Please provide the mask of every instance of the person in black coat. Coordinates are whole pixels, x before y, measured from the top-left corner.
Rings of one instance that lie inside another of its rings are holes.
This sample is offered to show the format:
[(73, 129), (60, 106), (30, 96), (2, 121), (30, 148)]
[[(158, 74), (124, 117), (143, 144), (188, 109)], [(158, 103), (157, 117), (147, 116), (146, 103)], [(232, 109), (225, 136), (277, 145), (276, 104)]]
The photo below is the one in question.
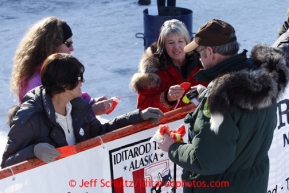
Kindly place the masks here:
[(69, 145), (72, 145), (126, 126), (150, 119), (154, 122), (158, 120), (160, 115), (164, 116), (162, 112), (156, 108), (148, 108), (142, 111), (138, 110), (117, 117), (103, 125), (95, 116), (89, 114), (90, 105), (81, 98), (81, 89), (82, 83), (86, 81), (83, 76), (85, 67), (74, 57), (68, 54), (60, 53), (50, 55), (45, 61), (41, 70), (41, 79), (42, 85), (33, 89), (24, 96), (22, 104), (14, 114), (11, 114), (10, 123), (11, 128), (8, 134), (8, 141), (2, 159), (1, 167), (3, 168), (36, 157), (47, 163), (52, 162), (61, 153), (56, 148)]

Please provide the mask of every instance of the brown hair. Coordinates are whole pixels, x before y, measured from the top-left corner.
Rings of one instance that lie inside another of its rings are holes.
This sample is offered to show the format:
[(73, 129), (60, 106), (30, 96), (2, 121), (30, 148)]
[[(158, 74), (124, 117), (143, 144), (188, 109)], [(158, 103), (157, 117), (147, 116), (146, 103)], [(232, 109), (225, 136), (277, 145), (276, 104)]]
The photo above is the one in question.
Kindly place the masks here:
[(56, 52), (57, 47), (62, 44), (63, 40), (63, 33), (61, 27), (65, 21), (58, 18), (51, 16), (43, 19), (35, 23), (27, 32), (22, 39), (16, 51), (14, 58), (14, 63), (12, 71), (12, 76), (10, 82), (10, 90), (18, 96), (20, 89), (27, 86), (28, 81), (34, 73), (36, 68), (41, 65), (46, 58), (50, 55)]

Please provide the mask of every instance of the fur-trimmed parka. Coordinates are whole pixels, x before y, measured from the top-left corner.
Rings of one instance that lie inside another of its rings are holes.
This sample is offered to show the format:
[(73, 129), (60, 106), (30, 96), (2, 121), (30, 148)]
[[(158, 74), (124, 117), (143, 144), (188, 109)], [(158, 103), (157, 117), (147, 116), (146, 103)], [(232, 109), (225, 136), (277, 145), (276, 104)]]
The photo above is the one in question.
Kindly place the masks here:
[(263, 45), (256, 45), (251, 52), (251, 57), (255, 61), (254, 65), (250, 64), (239, 70), (233, 70), (229, 73), (224, 74), (215, 79), (212, 83), (211, 88), (208, 94), (208, 104), (211, 115), (211, 129), (217, 132), (219, 126), (232, 105), (236, 106), (247, 111), (250, 111), (262, 109), (270, 107), (284, 91), (289, 79), (289, 73), (288, 66), (289, 62), (286, 58), (283, 52), (279, 49)]
[(157, 48), (154, 42), (144, 53), (140, 61), (139, 67), (139, 71), (133, 75), (130, 85), (132, 89), (138, 92), (137, 108), (144, 109), (148, 107), (156, 107), (160, 109), (164, 112), (187, 105), (181, 101), (168, 102), (167, 97), (167, 92), (171, 86), (180, 84), (183, 82), (190, 82), (192, 86), (200, 84), (207, 86), (209, 83), (196, 80), (193, 76), (201, 67), (200, 63), (194, 54), (186, 56), (186, 63), (183, 65), (181, 70), (172, 63), (172, 61), (165, 51), (163, 54), (159, 55), (155, 53)]
[[(288, 61), (285, 56), (285, 53), (280, 49), (264, 45), (256, 45), (251, 52), (251, 57), (247, 60), (245, 51), (242, 53), (225, 60), (209, 69), (201, 70), (194, 76), (202, 81), (204, 77), (211, 77), (211, 82), (207, 89), (200, 96), (201, 102), (196, 110), (186, 116), (185, 123), (188, 123), (191, 129), (195, 135), (190, 144), (185, 144), (175, 143), (170, 146), (168, 153), (170, 159), (175, 163), (185, 169), (183, 170), (182, 179), (189, 183), (184, 185), (184, 193), (213, 193), (218, 192), (222, 193), (267, 192), (267, 188), (269, 173), (269, 161), (268, 152), (273, 138), (274, 130), (276, 126), (277, 99), (281, 96), (288, 83), (289, 76)], [(188, 186), (194, 182), (201, 182), (206, 185), (205, 188)], [(211, 182), (227, 183), (220, 187), (210, 187)]]

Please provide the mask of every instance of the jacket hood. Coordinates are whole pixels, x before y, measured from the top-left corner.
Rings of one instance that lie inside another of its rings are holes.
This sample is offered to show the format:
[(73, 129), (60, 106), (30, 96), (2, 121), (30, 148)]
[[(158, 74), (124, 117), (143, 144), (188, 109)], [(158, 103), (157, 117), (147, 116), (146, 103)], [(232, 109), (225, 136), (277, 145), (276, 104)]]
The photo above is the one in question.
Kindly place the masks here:
[(253, 66), (248, 65), (245, 68), (225, 73), (216, 78), (209, 86), (211, 88), (208, 92), (208, 104), (211, 115), (211, 129), (217, 132), (220, 125), (227, 114), (231, 105), (236, 106), (247, 111), (262, 109), (269, 107), (279, 98), (284, 91), (288, 83), (289, 75), (289, 62), (286, 58), (284, 52), (280, 49), (268, 46), (263, 44), (260, 44), (253, 47), (250, 57), (255, 61)]

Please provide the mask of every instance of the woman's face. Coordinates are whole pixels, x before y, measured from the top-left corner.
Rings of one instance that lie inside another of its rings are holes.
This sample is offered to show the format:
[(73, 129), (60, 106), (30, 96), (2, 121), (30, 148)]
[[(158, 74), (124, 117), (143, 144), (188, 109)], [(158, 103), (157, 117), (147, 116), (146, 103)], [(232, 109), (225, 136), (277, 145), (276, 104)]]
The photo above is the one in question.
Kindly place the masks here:
[(83, 82), (85, 82), (85, 81), (84, 77), (81, 81), (80, 77), (77, 85), (74, 89), (70, 90), (66, 90), (66, 92), (68, 92), (72, 99), (71, 100), (78, 97), (81, 97), (82, 95), (81, 87)]
[(65, 53), (70, 54), (73, 50), (74, 52), (74, 48), (72, 42), (73, 44), (72, 37), (71, 37), (64, 42), (66, 43), (64, 43), (59, 46), (58, 45), (57, 52), (58, 53)]
[(165, 48), (168, 54), (172, 59), (173, 60), (184, 60), (185, 58), (186, 53), (184, 52), (184, 48), (186, 45), (185, 39), (182, 37), (178, 36), (174, 34), (168, 34), (166, 38), (165, 39)]

